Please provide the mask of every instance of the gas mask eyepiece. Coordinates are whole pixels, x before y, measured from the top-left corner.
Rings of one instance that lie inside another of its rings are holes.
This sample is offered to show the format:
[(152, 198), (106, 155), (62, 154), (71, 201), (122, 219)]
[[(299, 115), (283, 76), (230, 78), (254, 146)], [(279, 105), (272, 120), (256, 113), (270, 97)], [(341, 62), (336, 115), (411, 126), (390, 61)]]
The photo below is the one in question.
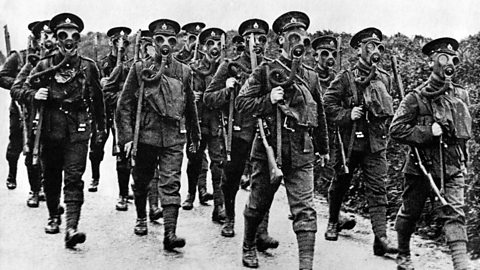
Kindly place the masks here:
[(59, 47), (62, 54), (71, 56), (75, 54), (77, 50), (79, 41), (80, 41), (80, 33), (75, 29), (62, 29), (57, 32), (58, 44)]

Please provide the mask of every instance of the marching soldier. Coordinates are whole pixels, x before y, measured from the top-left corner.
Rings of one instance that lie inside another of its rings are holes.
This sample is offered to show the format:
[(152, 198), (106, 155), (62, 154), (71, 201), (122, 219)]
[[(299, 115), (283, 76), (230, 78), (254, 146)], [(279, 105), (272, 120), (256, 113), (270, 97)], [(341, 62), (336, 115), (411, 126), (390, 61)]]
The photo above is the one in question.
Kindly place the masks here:
[[(19, 157), (23, 147), (22, 133), (21, 112), (13, 99), (12, 98), (9, 109), (9, 142), (7, 148), (6, 158), (8, 163), (9, 169), (6, 185), (8, 189), (15, 189), (17, 184), (16, 180), (17, 172), (17, 165)], [(35, 53), (35, 50), (39, 50), (38, 45), (38, 41), (35, 37), (30, 39), (29, 43), (29, 47), (27, 50), (17, 51), (12, 51), (8, 57), (0, 72), (0, 87), (5, 89), (10, 90), (19, 72), (26, 62), (27, 54), (31, 53)], [(40, 22), (36, 21), (28, 24), (28, 28), (31, 32), (34, 26)]]
[(177, 22), (166, 19), (161, 19), (153, 22), (149, 25), (149, 29), (153, 36), (156, 52), (155, 56), (144, 61), (138, 61), (131, 67), (117, 106), (115, 121), (117, 125), (120, 145), (125, 145), (125, 152), (131, 155), (135, 164), (132, 171), (134, 182), (134, 195), (137, 214), (137, 221), (133, 232), (138, 235), (144, 235), (148, 233), (146, 218), (146, 205), (148, 185), (154, 176), (155, 168), (159, 166), (160, 180), (160, 199), (163, 210), (164, 220), (164, 250), (171, 250), (185, 245), (185, 239), (176, 236), (176, 228), (180, 204), (180, 181), (184, 147), (187, 135), (191, 137), (195, 146), (200, 139), (200, 133), (194, 100), (193, 92), (190, 88), (191, 71), (189, 67), (176, 60), (172, 55), (173, 49), (177, 43), (176, 36), (181, 29)]
[[(269, 161), (266, 152), (267, 148), (260, 137), (264, 137), (264, 133), (277, 134), (269, 138), (271, 143), (277, 151), (277, 164), (281, 164), (291, 212), (293, 216), (293, 229), (297, 237), (299, 256), (299, 269), (312, 269), (315, 239), (317, 228), (317, 215), (313, 205), (313, 165), (316, 159), (315, 151), (319, 154), (321, 163), (328, 158), (328, 148), (327, 127), (317, 75), (314, 70), (303, 67), (301, 63), (306, 49), (310, 42), (306, 31), (309, 25), (309, 19), (306, 14), (292, 10), (276, 19), (272, 28), (279, 36), (278, 41), (281, 47), (281, 56), (276, 60), (268, 59), (255, 69), (241, 89), (236, 101), (236, 108), (242, 115), (250, 115), (254, 114), (263, 119), (258, 121), (260, 134), (257, 133), (252, 152), (252, 179), (251, 192), (244, 211), (245, 225), (242, 262), (245, 267), (258, 268), (255, 237), (258, 226), (269, 209), (275, 193), (280, 185), (280, 181), (271, 181), (269, 174)], [(265, 120), (267, 129), (260, 125)]]
[(326, 112), (330, 122), (338, 126), (345, 147), (347, 171), (345, 170), (341, 155), (341, 149), (336, 150), (335, 167), (337, 176), (331, 183), (329, 190), (329, 221), (325, 236), (325, 240), (334, 241), (338, 240), (339, 220), (339, 214), (343, 198), (349, 187), (355, 168), (361, 165), (366, 186), (366, 192), (373, 231), (375, 236), (373, 249), (375, 255), (381, 256), (387, 253), (396, 253), (397, 249), (391, 244), (387, 237), (387, 231), (386, 209), (387, 203), (385, 181), (387, 177), (387, 162), (386, 158), (387, 136), (387, 122), (393, 115), (392, 97), (388, 94), (391, 90), (391, 79), (388, 73), (377, 66), (384, 51), (381, 31), (375, 28), (367, 28), (354, 35), (350, 42), (351, 47), (357, 50), (359, 58), (354, 68), (340, 72), (331, 83), (324, 96)]
[[(187, 178), (188, 182), (188, 192), (187, 199), (182, 204), (182, 208), (185, 210), (189, 210), (193, 209), (193, 203), (195, 199), (196, 189), (198, 188), (199, 201), (202, 205), (206, 205), (208, 201), (213, 199), (213, 195), (207, 192), (207, 188), (206, 184), (207, 180), (208, 164), (206, 153), (203, 151), (201, 170), (198, 176), (195, 174), (189, 173)], [(183, 35), (184, 45), (180, 51), (175, 56), (176, 59), (182, 63), (195, 65), (198, 64), (199, 52), (199, 48), (198, 37), (201, 31), (205, 28), (205, 24), (201, 22), (191, 22), (193, 23), (188, 23), (182, 26), (182, 30), (186, 32)], [(201, 97), (201, 92), (196, 91), (196, 105)], [(194, 154), (188, 152), (189, 156)], [(190, 145), (189, 141), (186, 145)], [(191, 165), (189, 168), (193, 168)]]
[[(50, 20), (50, 29), (54, 32), (57, 39), (59, 51), (40, 61), (30, 74), (24, 85), (28, 97), (34, 99), (39, 108), (40, 120), (36, 136), (40, 136), (41, 150), (41, 157), (44, 167), (44, 185), (50, 218), (46, 229), (46, 233), (58, 233), (59, 217), (58, 207), (62, 183), (62, 173), (64, 177), (64, 199), (66, 206), (66, 229), (65, 244), (67, 248), (73, 248), (76, 244), (85, 242), (86, 234), (77, 230), (82, 205), (84, 200), (82, 176), (85, 170), (88, 151), (88, 142), (93, 128), (97, 130), (97, 140), (103, 140), (105, 136), (105, 119), (104, 104), (98, 74), (98, 69), (93, 60), (80, 56), (77, 50), (80, 39), (80, 33), (83, 29), (83, 22), (78, 16), (68, 13), (63, 13), (57, 15)], [(91, 126), (91, 115), (94, 119), (95, 126)]]
[(203, 102), (203, 94), (213, 77), (218, 67), (222, 52), (221, 36), (227, 34), (219, 28), (210, 28), (202, 31), (197, 42), (204, 47), (203, 57), (197, 66), (192, 66), (195, 77), (195, 92), (200, 123), (202, 134), (202, 140), (196, 153), (187, 150), (188, 163), (187, 168), (187, 173), (191, 189), (189, 187), (189, 193), (186, 200), (183, 204), (184, 208), (192, 204), (195, 197), (193, 193), (200, 174), (202, 169), (202, 161), (204, 153), (207, 148), (211, 162), (210, 167), (212, 177), (214, 208), (212, 215), (212, 221), (219, 223), (224, 223), (225, 217), (223, 202), (223, 195), (220, 187), (222, 176), (222, 171), (221, 166), (224, 160), (224, 146), (222, 130), (222, 124), (220, 120), (220, 112), (210, 106), (206, 106)]
[[(326, 35), (328, 36), (322, 36), (317, 38), (312, 41), (312, 49), (315, 51), (313, 55), (316, 63), (315, 68), (314, 68), (318, 75), (320, 83), (322, 95), (323, 96), (336, 75), (335, 66), (337, 57), (340, 57), (338, 49), (338, 42), (336, 38)], [(314, 168), (314, 180), (318, 179), (321, 184), (332, 182), (336, 176), (334, 167), (336, 162), (335, 149), (337, 149), (336, 145), (335, 145), (338, 140), (338, 132), (335, 123), (329, 122), (327, 118), (328, 125), (330, 160), (323, 166), (316, 165)], [(342, 216), (339, 219), (339, 223), (337, 227), (339, 232), (344, 229), (351, 229), (356, 225), (356, 221), (353, 216), (350, 217)]]
[(444, 222), (444, 230), (447, 243), (451, 251), (454, 269), (459, 270), (470, 269), (466, 246), (467, 240), (464, 208), (464, 195), (467, 154), (465, 142), (472, 136), (471, 124), (472, 120), (468, 108), (469, 103), (467, 91), (458, 84), (452, 83), (451, 78), (455, 73), (456, 67), (460, 62), (457, 52), (459, 45), (455, 39), (449, 38), (440, 38), (427, 43), (422, 49), (423, 54), (427, 55), (431, 64), (432, 72), (428, 80), (404, 98), (395, 114), (390, 127), (391, 136), (400, 142), (411, 146), (403, 171), (405, 175), (405, 186), (402, 205), (398, 213), (395, 226), (398, 236), (398, 246), (397, 269), (406, 270), (414, 269), (410, 256), (410, 238), (416, 227), (416, 222), (420, 217), (425, 202), (430, 192), (429, 182), (419, 167), (419, 161), (425, 165), (442, 192), (448, 205), (440, 209), (440, 217)]
[[(235, 233), (234, 231), (235, 213), (235, 199), (246, 163), (249, 157), (252, 143), (254, 138), (257, 120), (253, 116), (247, 114), (243, 115), (233, 110), (233, 115), (229, 117), (229, 107), (234, 105), (235, 96), (237, 96), (240, 88), (245, 82), (251, 72), (251, 67), (250, 54), (248, 50), (244, 50), (241, 54), (232, 60), (227, 60), (220, 65), (215, 75), (206, 90), (204, 96), (205, 105), (219, 110), (223, 110), (223, 114), (228, 119), (222, 119), (227, 122), (231, 120), (232, 129), (231, 150), (231, 161), (227, 161), (223, 169), (224, 175), (221, 185), (224, 197), (226, 220), (221, 231), (221, 235), (225, 237), (233, 237)], [(262, 61), (265, 48), (267, 44), (267, 36), (269, 29), (268, 23), (259, 19), (251, 19), (243, 22), (240, 26), (238, 32), (248, 42), (253, 42), (258, 64)], [(268, 236), (268, 211), (257, 229), (256, 244), (258, 251), (264, 251), (269, 248), (276, 248), (280, 244), (276, 240)], [(250, 41), (252, 33), (255, 41)]]
[(10, 92), (12, 99), (19, 103), (23, 109), (22, 129), (25, 134), (21, 137), (27, 140), (23, 146), (28, 148), (25, 152), (25, 161), (31, 190), (30, 195), (27, 201), (27, 206), (32, 207), (38, 207), (39, 203), (41, 188), (41, 168), (40, 163), (36, 165), (32, 164), (33, 158), (33, 154), (32, 123), (35, 116), (33, 105), (33, 100), (29, 99), (25, 96), (25, 92), (22, 87), (31, 71), (38, 62), (40, 58), (53, 52), (55, 48), (55, 39), (52, 32), (49, 27), (49, 20), (38, 22), (32, 29), (33, 36), (39, 43), (41, 53), (39, 55), (35, 54), (29, 54), (25, 63), (16, 78), (13, 84)]

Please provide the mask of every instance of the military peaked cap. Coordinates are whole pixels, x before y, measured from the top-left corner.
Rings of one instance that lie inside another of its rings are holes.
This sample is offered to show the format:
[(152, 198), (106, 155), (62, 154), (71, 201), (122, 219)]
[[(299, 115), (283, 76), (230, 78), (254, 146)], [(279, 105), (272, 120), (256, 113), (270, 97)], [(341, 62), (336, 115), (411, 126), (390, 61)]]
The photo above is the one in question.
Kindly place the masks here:
[(162, 35), (177, 35), (180, 31), (180, 25), (175, 21), (167, 19), (160, 19), (155, 21), (154, 21), (149, 24), (149, 30), (152, 34), (153, 35), (161, 34)]
[(425, 55), (429, 56), (434, 53), (438, 52), (442, 52), (450, 54), (455, 54), (459, 46), (459, 45), (458, 41), (452, 38), (447, 37), (443, 37), (429, 42), (423, 46), (422, 51)]
[(275, 33), (279, 35), (283, 33), (285, 31), (291, 28), (298, 28), (296, 27), (302, 28), (305, 30), (307, 30), (309, 26), (310, 22), (309, 18), (305, 13), (298, 11), (291, 11), (282, 15), (275, 20), (273, 24), (272, 28)]
[(220, 40), (222, 34), (224, 34), (226, 39), (226, 32), (219, 28), (208, 28), (201, 32), (199, 36), (199, 40), (200, 44), (205, 44), (205, 43), (207, 39)]
[(312, 43), (312, 48), (315, 50), (323, 49), (336, 50), (338, 45), (337, 39), (332, 36), (321, 36), (323, 37), (318, 37), (313, 40)]
[(239, 26), (239, 27), (238, 31), (239, 35), (244, 36), (249, 34), (252, 33), (267, 34), (269, 30), (269, 26), (268, 23), (260, 19), (250, 19), (245, 21)]
[(191, 23), (185, 24), (181, 29), (188, 33), (198, 36), (205, 27), (206, 26), (205, 23), (199, 22), (193, 22)]
[(119, 36), (123, 36), (125, 39), (130, 34), (132, 30), (130, 28), (121, 26), (119, 27), (114, 27), (108, 30), (106, 35), (112, 39), (118, 38)]
[(50, 29), (54, 32), (61, 28), (74, 28), (78, 30), (80, 32), (84, 29), (84, 25), (82, 20), (81, 19), (81, 18), (76, 15), (69, 13), (62, 13), (53, 17), (50, 21)]
[(234, 36), (232, 39), (232, 43), (235, 44), (240, 44), (244, 42), (244, 38), (242, 36), (238, 35)]
[(363, 42), (374, 41), (379, 43), (381, 42), (383, 38), (382, 33), (379, 29), (373, 27), (369, 27), (360, 31), (353, 36), (350, 41), (350, 45), (352, 48), (356, 48)]
[(35, 21), (30, 23), (29, 23), (27, 27), (28, 29), (29, 30), (33, 32), (33, 28), (34, 28), (36, 24), (40, 23), (42, 21)]
[(32, 30), (31, 30), (35, 38), (39, 39), (41, 37), (41, 33), (42, 31), (51, 33), (52, 32), (50, 28), (49, 27), (49, 20), (45, 20), (45, 21), (38, 22), (33, 28)]
[(140, 39), (143, 41), (152, 42), (152, 33), (148, 30), (141, 30)]

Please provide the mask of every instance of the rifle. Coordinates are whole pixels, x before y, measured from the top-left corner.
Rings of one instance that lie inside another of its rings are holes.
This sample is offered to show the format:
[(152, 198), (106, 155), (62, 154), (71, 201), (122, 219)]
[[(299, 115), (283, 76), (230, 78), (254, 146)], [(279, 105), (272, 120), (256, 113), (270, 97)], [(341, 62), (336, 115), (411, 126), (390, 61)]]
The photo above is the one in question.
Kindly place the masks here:
[[(230, 129), (230, 122), (231, 124), (230, 114), (229, 114), (228, 118), (229, 119), (228, 126), (227, 128), (226, 129), (224, 121), (225, 117), (225, 113), (221, 109), (221, 114), (220, 116), (222, 132), (224, 139), (226, 151), (226, 156), (227, 162), (231, 161), (231, 138), (232, 132)], [(226, 40), (225, 34), (221, 34), (221, 52), (219, 61), (220, 63), (224, 62), (225, 58), (226, 50)], [(233, 108), (230, 104), (229, 107), (229, 112), (230, 113), (230, 107), (232, 107), (232, 113), (231, 115), (233, 115)], [(231, 95), (230, 102), (231, 105), (232, 103), (232, 99), (233, 95)], [(227, 134), (227, 129), (228, 128), (228, 132)]]
[(94, 60), (97, 65), (98, 65), (98, 36), (96, 31), (94, 34), (94, 44), (93, 48), (94, 52)]
[(7, 57), (10, 54), (11, 50), (10, 35), (8, 30), (8, 26), (6, 25), (4, 25), (4, 32), (6, 45)]
[(337, 39), (337, 56), (338, 70), (340, 71), (342, 68), (342, 52), (341, 48), (342, 44), (342, 38), (340, 34)]
[[(442, 195), (435, 182), (431, 173), (427, 171), (426, 167), (423, 164), (420, 153), (417, 147), (411, 145), (411, 148), (414, 153), (415, 157), (417, 161), (416, 163), (419, 167), (422, 172), (429, 182), (430, 186), (442, 204), (441, 209), (445, 213), (454, 213), (455, 211), (453, 207), (448, 203)], [(391, 57), (392, 64), (392, 68), (394, 73), (394, 77), (396, 81), (402, 100), (404, 97), (404, 91), (400, 73), (398, 71), (398, 64), (396, 55)], [(443, 164), (441, 164), (442, 170), (443, 172)]]
[(140, 58), (140, 48), (141, 30), (140, 28), (137, 32), (135, 41), (134, 54), (134, 63), (138, 61)]
[[(123, 72), (122, 57), (121, 51), (120, 51), (124, 44), (123, 31), (121, 31), (119, 39), (118, 37), (117, 46), (117, 52), (116, 67), (119, 68), (118, 77), (117, 81), (120, 80)], [(121, 152), (121, 148), (117, 141), (117, 135), (118, 134), (113, 134), (113, 144), (112, 155), (116, 156), (117, 155)], [(112, 115), (113, 121), (113, 125), (115, 132), (116, 133), (118, 129), (117, 130), (116, 122), (114, 118), (114, 115)]]
[[(263, 120), (260, 117), (257, 119), (260, 136), (266, 152), (270, 178), (270, 184), (277, 184), (281, 182), (283, 178), (283, 173), (280, 168), (282, 162), (281, 157), (282, 146), (281, 145), (281, 125), (278, 129), (278, 125), (281, 121), (281, 114), (280, 110), (277, 105), (276, 109), (277, 125), (277, 159), (275, 159), (275, 155), (272, 146), (270, 146), (265, 135), (264, 124)], [(253, 72), (257, 66), (257, 58), (256, 54), (254, 50), (254, 37), (253, 32), (250, 37), (249, 45), (249, 49), (251, 64), (251, 68)], [(271, 89), (270, 80), (267, 79), (267, 86), (269, 90)], [(268, 65), (267, 67), (267, 74), (269, 74)]]

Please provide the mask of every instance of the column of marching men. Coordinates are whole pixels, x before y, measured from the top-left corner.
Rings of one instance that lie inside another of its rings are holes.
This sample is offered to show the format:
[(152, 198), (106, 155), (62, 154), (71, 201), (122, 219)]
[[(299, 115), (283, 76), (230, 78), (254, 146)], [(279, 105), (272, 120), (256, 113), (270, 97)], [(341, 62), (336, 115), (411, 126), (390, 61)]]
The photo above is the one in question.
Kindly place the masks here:
[[(220, 234), (224, 237), (235, 237), (236, 195), (245, 171), (251, 171), (250, 194), (245, 207), (242, 258), (244, 267), (255, 268), (259, 266), (257, 252), (279, 247), (279, 242), (268, 234), (269, 208), (282, 181), (285, 185), (293, 228), (298, 242), (299, 269), (312, 269), (317, 227), (317, 216), (313, 200), (314, 175), (332, 182), (328, 192), (329, 216), (324, 238), (329, 241), (337, 241), (341, 230), (354, 228), (355, 218), (340, 215), (340, 209), (356, 168), (362, 170), (374, 238), (373, 253), (378, 256), (397, 252), (397, 269), (414, 269), (410, 255), (410, 239), (430, 190), (438, 185), (445, 203), (440, 212), (448, 245), (451, 251), (454, 269), (470, 269), (466, 249), (465, 215), (463, 211), (466, 142), (471, 136), (471, 119), (468, 109), (468, 93), (451, 79), (460, 61), (457, 55), (458, 42), (451, 38), (440, 38), (427, 43), (422, 50), (428, 59), (432, 72), (427, 81), (403, 98), (395, 113), (392, 104), (393, 77), (379, 66), (385, 51), (382, 32), (372, 27), (361, 30), (352, 37), (349, 44), (357, 53), (357, 60), (350, 68), (336, 72), (333, 68), (341, 57), (339, 40), (329, 35), (310, 40), (308, 34), (309, 18), (304, 12), (292, 11), (279, 16), (272, 25), (276, 40), (268, 40), (269, 24), (261, 19), (248, 19), (240, 24), (237, 35), (232, 40), (237, 56), (226, 59), (226, 32), (219, 28), (207, 28), (200, 21), (181, 26), (173, 20), (159, 19), (135, 34), (135, 44), (129, 45), (130, 27), (112, 27), (108, 32), (110, 51), (97, 68), (96, 62), (81, 55), (78, 49), (83, 22), (78, 16), (68, 13), (57, 14), (51, 20), (31, 23), (28, 49), (10, 54), (0, 73), (0, 87), (11, 90), (10, 131), (7, 159), (9, 166), (7, 189), (15, 189), (18, 158), (23, 149), (31, 191), (26, 202), (29, 207), (39, 207), (39, 200), (46, 200), (49, 216), (45, 232), (51, 234), (59, 233), (63, 212), (66, 220), (65, 247), (72, 248), (86, 240), (86, 234), (78, 229), (84, 194), (83, 176), (89, 155), (93, 178), (88, 188), (91, 193), (98, 190), (105, 143), (110, 133), (113, 138), (112, 154), (116, 157), (119, 198), (115, 207), (119, 212), (128, 210), (130, 174), (137, 218), (133, 233), (141, 236), (148, 234), (147, 201), (150, 221), (164, 217), (164, 249), (172, 250), (186, 246), (186, 240), (176, 235), (179, 208), (192, 210), (197, 191), (201, 205), (213, 200), (212, 222), (223, 224)], [(387, 159), (386, 151), (388, 136), (411, 147), (404, 166), (405, 182), (403, 202), (396, 219), (397, 246), (387, 237), (386, 198)], [(188, 194), (182, 204), (179, 191), (184, 148), (187, 155)], [(277, 58), (270, 58), (264, 55), (269, 42), (276, 42), (281, 49)], [(310, 67), (303, 62), (308, 47), (314, 51), (315, 67)], [(208, 166), (212, 176), (213, 194), (207, 193), (206, 178)], [(129, 60), (126, 51), (133, 46), (134, 56)], [(62, 182), (65, 209), (60, 204)]]

